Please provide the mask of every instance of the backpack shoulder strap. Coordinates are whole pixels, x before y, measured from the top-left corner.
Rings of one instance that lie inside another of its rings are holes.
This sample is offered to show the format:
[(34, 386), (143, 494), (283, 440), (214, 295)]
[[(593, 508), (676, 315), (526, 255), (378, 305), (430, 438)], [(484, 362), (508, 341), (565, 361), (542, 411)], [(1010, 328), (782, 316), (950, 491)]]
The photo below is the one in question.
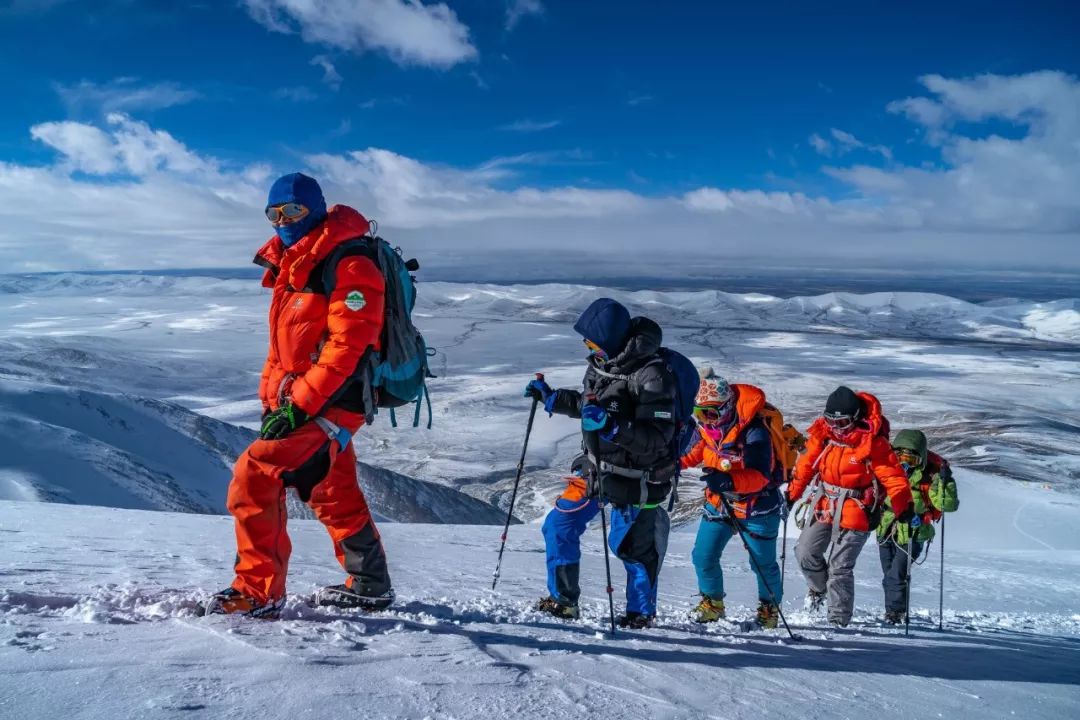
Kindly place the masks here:
[(309, 286), (312, 291), (329, 297), (333, 292), (336, 286), (337, 277), (336, 273), (338, 265), (344, 258), (357, 256), (368, 257), (379, 267), (377, 251), (372, 242), (373, 238), (365, 236), (348, 240), (340, 244), (320, 263), (321, 267), (312, 272), (312, 277), (309, 281)]

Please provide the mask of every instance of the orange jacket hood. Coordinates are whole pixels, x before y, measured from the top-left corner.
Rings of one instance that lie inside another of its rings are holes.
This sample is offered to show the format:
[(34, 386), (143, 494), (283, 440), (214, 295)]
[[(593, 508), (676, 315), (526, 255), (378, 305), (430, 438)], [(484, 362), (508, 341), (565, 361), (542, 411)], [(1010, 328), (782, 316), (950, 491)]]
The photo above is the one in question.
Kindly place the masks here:
[(262, 284), (266, 287), (273, 287), (276, 275), (287, 267), (289, 286), (296, 288), (305, 287), (312, 269), (341, 243), (367, 234), (370, 228), (368, 220), (357, 210), (345, 205), (335, 205), (330, 208), (324, 221), (287, 250), (276, 234), (257, 252), (254, 262), (267, 269)]

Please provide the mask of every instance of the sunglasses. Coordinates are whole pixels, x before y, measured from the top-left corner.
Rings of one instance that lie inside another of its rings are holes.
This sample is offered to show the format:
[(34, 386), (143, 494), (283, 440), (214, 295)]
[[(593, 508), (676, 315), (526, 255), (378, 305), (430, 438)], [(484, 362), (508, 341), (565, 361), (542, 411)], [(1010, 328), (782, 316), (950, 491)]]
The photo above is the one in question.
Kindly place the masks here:
[(831, 429), (839, 431), (845, 431), (851, 429), (856, 423), (856, 416), (848, 415), (823, 413), (823, 417), (826, 423)]
[(308, 208), (301, 204), (297, 203), (285, 203), (281, 205), (267, 207), (265, 211), (266, 216), (271, 223), (275, 224), (279, 224), (286, 221), (293, 222), (302, 218), (308, 214)]
[(607, 353), (602, 348), (592, 341), (588, 339), (584, 339), (584, 343), (592, 355), (596, 356), (602, 360), (607, 360)]

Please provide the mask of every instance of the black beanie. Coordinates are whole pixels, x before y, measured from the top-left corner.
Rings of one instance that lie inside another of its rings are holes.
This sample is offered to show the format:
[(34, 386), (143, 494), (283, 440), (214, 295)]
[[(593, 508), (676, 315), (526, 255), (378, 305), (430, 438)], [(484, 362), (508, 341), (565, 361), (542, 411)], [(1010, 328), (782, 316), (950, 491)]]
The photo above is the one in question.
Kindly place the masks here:
[(835, 415), (857, 417), (861, 416), (862, 412), (863, 404), (860, 398), (849, 388), (845, 386), (840, 386), (829, 396), (826, 404), (825, 413), (828, 415)]

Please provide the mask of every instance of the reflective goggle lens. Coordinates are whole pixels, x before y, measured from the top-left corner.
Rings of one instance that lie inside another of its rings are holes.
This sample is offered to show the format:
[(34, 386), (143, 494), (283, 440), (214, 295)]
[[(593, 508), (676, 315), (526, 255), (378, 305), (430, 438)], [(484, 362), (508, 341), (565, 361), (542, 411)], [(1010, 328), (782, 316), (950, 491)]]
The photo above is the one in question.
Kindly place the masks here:
[(602, 359), (606, 359), (607, 355), (605, 351), (591, 340), (585, 339), (583, 342), (590, 352), (590, 353), (599, 357)]
[(717, 408), (713, 407), (702, 407), (698, 406), (694, 408), (694, 417), (701, 422), (708, 424), (715, 424), (719, 422), (721, 416)]
[(822, 414), (829, 427), (835, 430), (845, 430), (851, 428), (855, 423), (855, 418), (850, 415), (838, 415)]
[(267, 207), (265, 212), (269, 221), (273, 223), (277, 223), (284, 219), (295, 220), (307, 214), (307, 208), (299, 203), (286, 203), (282, 205)]
[(913, 467), (917, 466), (921, 463), (918, 454), (909, 450), (897, 450), (896, 454), (899, 461)]
[(694, 411), (694, 416), (697, 421), (706, 426), (713, 426), (722, 425), (730, 422), (734, 412), (734, 404), (730, 402), (722, 406), (695, 406)]

